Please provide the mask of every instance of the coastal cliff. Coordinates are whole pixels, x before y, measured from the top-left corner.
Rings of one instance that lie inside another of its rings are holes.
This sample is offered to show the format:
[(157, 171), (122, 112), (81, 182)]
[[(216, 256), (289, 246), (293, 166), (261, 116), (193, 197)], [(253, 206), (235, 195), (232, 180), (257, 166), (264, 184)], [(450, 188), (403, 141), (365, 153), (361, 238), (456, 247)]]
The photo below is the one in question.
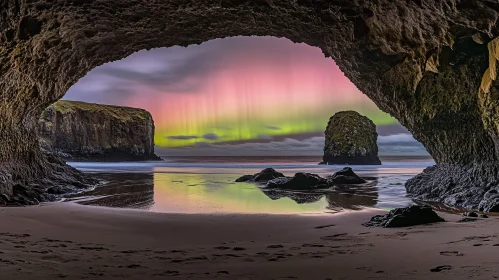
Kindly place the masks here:
[(154, 122), (150, 113), (146, 110), (134, 108), (104, 105), (72, 101), (58, 101), (47, 108), (42, 114), (39, 120), (38, 130), (41, 148), (66, 159), (79, 160), (100, 160), (104, 161), (125, 160), (159, 160), (160, 158), (154, 154)]
[(364, 165), (380, 165), (381, 163), (378, 157), (377, 134), (375, 124), (368, 118), (354, 111), (344, 111), (337, 113), (330, 118), (325, 133), (325, 141), (323, 161), (321, 164), (341, 164)]

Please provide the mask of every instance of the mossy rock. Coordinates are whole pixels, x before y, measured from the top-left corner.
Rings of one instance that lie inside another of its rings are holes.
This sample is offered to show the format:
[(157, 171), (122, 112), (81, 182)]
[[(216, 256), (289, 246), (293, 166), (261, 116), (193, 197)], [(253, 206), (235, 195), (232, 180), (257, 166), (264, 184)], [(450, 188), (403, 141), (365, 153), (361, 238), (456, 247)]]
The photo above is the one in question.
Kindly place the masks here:
[(92, 112), (101, 112), (118, 119), (125, 121), (137, 118), (144, 120), (148, 119), (152, 119), (151, 114), (147, 111), (143, 109), (120, 106), (107, 105), (74, 101), (61, 100), (51, 105), (58, 111), (64, 113), (69, 112), (75, 110), (87, 111)]
[(323, 164), (353, 164), (380, 165), (381, 163), (378, 157), (377, 134), (375, 124), (368, 118), (354, 111), (343, 111), (337, 113), (331, 117), (325, 132), (325, 143), (323, 160)]

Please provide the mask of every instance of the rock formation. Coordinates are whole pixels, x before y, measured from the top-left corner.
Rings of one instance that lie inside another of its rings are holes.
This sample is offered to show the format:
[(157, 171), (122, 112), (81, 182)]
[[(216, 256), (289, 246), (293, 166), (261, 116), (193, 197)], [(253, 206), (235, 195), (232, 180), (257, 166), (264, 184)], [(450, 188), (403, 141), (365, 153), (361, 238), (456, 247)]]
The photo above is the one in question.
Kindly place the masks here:
[(316, 174), (299, 172), (292, 177), (287, 177), (272, 168), (267, 168), (253, 175), (245, 175), (238, 178), (235, 182), (256, 182), (262, 184), (264, 184), (267, 189), (300, 190), (307, 190), (326, 189), (331, 187), (335, 184), (339, 185), (358, 184), (367, 183), (364, 179), (355, 174), (349, 166), (332, 175), (330, 178), (323, 178)]
[(278, 172), (272, 168), (267, 168), (265, 169), (264, 169), (260, 172), (253, 175), (244, 175), (237, 179), (236, 178), (236, 182), (254, 182), (265, 183), (276, 178), (285, 177), (282, 173)]
[(16, 184), (30, 189), (37, 185), (60, 181), (62, 173), (68, 181), (80, 181), (82, 175), (65, 165), (53, 162), (40, 151), (37, 136), (37, 120), (45, 108), (62, 97), (70, 87), (92, 69), (104, 63), (121, 59), (141, 49), (197, 44), (217, 38), (254, 35), (283, 37), (321, 48), (325, 55), (332, 58), (348, 78), (381, 109), (399, 120), (430, 153), (437, 163), (406, 183), (407, 191), (418, 199), (444, 202), (448, 204), (491, 211), (499, 211), (499, 108), (497, 72), (499, 3), (489, 0), (377, 0), (358, 0), (276, 1), (250, 0), (92, 1), (0, 0), (0, 121), (0, 194), (12, 197)]
[(403, 227), (419, 225), (440, 222), (444, 222), (445, 220), (439, 216), (431, 207), (427, 206), (420, 206), (415, 205), (405, 208), (397, 208), (392, 210), (388, 213), (384, 215), (377, 215), (373, 217), (370, 221), (363, 224), (365, 226), (370, 227), (374, 226), (387, 227)]
[(359, 184), (366, 183), (366, 180), (365, 180), (359, 176), (349, 167), (346, 167), (341, 170), (333, 174), (330, 179), (332, 183), (337, 184)]
[(154, 123), (150, 113), (142, 109), (95, 104), (71, 101), (59, 101), (46, 108), (39, 120), (39, 134), (42, 148), (73, 160), (104, 160), (108, 161), (135, 160), (156, 160), (160, 159), (154, 153)]
[(343, 111), (337, 113), (330, 118), (325, 133), (325, 141), (323, 161), (321, 164), (330, 164), (371, 165), (380, 165), (381, 163), (378, 157), (377, 137), (376, 126), (371, 120), (354, 111)]
[(315, 174), (307, 173), (303, 173), (299, 172), (292, 177), (283, 177), (274, 179), (267, 182), (266, 187), (269, 188), (276, 188), (288, 190), (303, 190), (322, 189), (330, 187), (330, 182), (326, 179), (319, 176)]

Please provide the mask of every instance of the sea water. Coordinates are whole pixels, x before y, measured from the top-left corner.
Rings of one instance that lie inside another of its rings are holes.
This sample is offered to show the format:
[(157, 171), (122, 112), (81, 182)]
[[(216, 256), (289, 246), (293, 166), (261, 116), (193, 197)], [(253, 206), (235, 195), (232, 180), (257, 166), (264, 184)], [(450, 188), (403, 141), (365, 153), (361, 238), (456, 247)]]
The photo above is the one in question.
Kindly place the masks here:
[(408, 179), (435, 163), (429, 158), (392, 157), (382, 159), (383, 164), (379, 166), (351, 166), (356, 173), (369, 179), (367, 184), (337, 187), (318, 192), (297, 192), (273, 190), (267, 191), (260, 185), (252, 183), (236, 183), (235, 180), (242, 175), (256, 173), (267, 167), (271, 167), (287, 176), (291, 176), (298, 172), (307, 172), (325, 176), (331, 175), (345, 166), (334, 165), (317, 165), (317, 158), (297, 157), (266, 158), (262, 157), (228, 158), (224, 157), (185, 157), (167, 158), (162, 162), (68, 162), (75, 168), (99, 178), (103, 183), (94, 190), (73, 196), (67, 200), (89, 205), (140, 209), (157, 212), (182, 213), (252, 213), (279, 214), (336, 213), (348, 210), (358, 210), (366, 208), (375, 208), (390, 209), (409, 206), (415, 203), (406, 194), (404, 184)]

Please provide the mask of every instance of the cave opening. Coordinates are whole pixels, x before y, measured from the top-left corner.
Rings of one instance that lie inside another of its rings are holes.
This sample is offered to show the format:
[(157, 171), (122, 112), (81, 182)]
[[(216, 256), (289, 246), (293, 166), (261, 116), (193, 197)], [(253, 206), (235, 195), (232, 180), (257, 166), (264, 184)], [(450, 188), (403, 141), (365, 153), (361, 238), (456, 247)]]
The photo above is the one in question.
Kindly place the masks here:
[(423, 143), (438, 164), (407, 182), (407, 190), (417, 198), (471, 208), (494, 209), (499, 202), (499, 173), (497, 167), (499, 145), (496, 106), (497, 52), (497, 7), (483, 0), (470, 3), (434, 1), (421, 5), (420, 1), (411, 1), (403, 4), (387, 0), (373, 1), (194, 1), (174, 0), (167, 3), (96, 1), (88, 4), (82, 1), (56, 2), (51, 5), (35, 2), (19, 5), (18, 1), (5, 1), (0, 4), (0, 117), (0, 177), (1, 191), (9, 201), (14, 195), (14, 186), (21, 197), (38, 197), (46, 191), (47, 181), (59, 185), (85, 185), (84, 176), (54, 158), (48, 158), (40, 152), (36, 132), (37, 119), (46, 107), (63, 97), (71, 86), (97, 66), (124, 58), (140, 50), (198, 44), (217, 38), (251, 35), (281, 37), (320, 48), (326, 57), (331, 57), (347, 77), (382, 110), (395, 118), (411, 132), (417, 140)]
[(339, 111), (354, 110), (374, 121), (378, 128), (382, 156), (408, 155), (415, 156), (427, 156), (423, 147), (392, 117), (378, 109), (374, 103), (357, 89), (344, 75), (332, 59), (326, 58), (320, 49), (306, 44), (296, 44), (284, 38), (248, 36), (212, 40), (198, 45), (142, 50), (118, 61), (105, 64), (94, 69), (73, 85), (62, 99), (100, 104), (132, 107), (144, 109), (151, 113), (155, 124), (155, 136), (156, 152), (162, 156), (321, 156), (324, 143), (324, 131), (330, 117)]

